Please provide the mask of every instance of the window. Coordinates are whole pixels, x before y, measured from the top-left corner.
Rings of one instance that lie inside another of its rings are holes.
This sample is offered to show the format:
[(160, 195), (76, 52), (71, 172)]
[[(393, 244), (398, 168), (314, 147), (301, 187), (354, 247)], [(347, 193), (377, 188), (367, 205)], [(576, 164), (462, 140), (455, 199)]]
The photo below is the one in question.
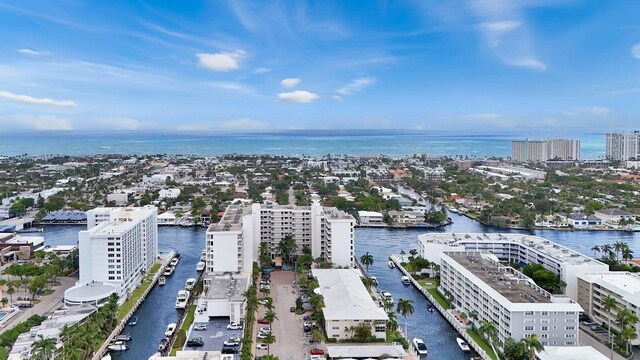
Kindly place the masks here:
[(543, 331), (548, 331), (548, 326), (542, 326), (541, 329)]
[(568, 330), (575, 330), (575, 326), (566, 326), (565, 329)]
[(525, 311), (525, 315), (530, 315), (528, 316), (534, 315), (534, 312), (532, 311)]
[(534, 326), (525, 326), (524, 329), (526, 331), (532, 331), (534, 330)]

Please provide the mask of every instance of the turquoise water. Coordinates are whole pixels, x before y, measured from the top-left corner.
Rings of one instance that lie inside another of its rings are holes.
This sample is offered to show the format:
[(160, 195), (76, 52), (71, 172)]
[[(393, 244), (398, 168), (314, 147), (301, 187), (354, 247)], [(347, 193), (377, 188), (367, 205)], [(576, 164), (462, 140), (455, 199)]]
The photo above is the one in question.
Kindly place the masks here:
[(8, 313), (2, 312), (0, 312), (0, 320), (4, 318), (7, 314)]
[(525, 130), (513, 130), (497, 133), (436, 132), (397, 130), (305, 130), (252, 133), (188, 132), (151, 132), (145, 131), (123, 132), (36, 132), (0, 133), (0, 155), (11, 156), (23, 154), (36, 155), (51, 154), (88, 155), (106, 153), (132, 154), (191, 154), (201, 156), (213, 156), (234, 153), (247, 154), (300, 155), (348, 154), (353, 155), (380, 155), (399, 156), (417, 153), (454, 156), (461, 155), (482, 157), (487, 156), (505, 157), (511, 154), (511, 140), (527, 138), (568, 137), (582, 139), (582, 158), (594, 159), (604, 156), (605, 138), (604, 133), (570, 133), (564, 132), (535, 134)]

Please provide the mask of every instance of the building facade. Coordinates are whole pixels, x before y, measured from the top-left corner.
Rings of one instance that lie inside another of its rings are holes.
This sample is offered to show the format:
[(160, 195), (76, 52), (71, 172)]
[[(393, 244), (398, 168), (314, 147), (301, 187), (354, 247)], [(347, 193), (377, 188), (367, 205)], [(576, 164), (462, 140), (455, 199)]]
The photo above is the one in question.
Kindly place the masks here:
[(628, 133), (606, 133), (606, 149), (605, 154), (607, 159), (611, 160), (624, 161), (632, 159), (636, 159), (640, 157), (640, 130)]
[(441, 255), (440, 282), (439, 291), (451, 300), (460, 311), (476, 315), (478, 322), (483, 321), (494, 323), (498, 331), (498, 338), (501, 345), (509, 337), (518, 340), (536, 334), (543, 346), (574, 346), (579, 344), (579, 314), (582, 309), (580, 305), (565, 296), (554, 296), (536, 285), (532, 280), (516, 270), (500, 263), (494, 255), (477, 252), (448, 252)]
[(552, 159), (563, 160), (580, 160), (580, 140), (560, 139), (531, 140), (526, 139), (524, 140), (516, 140), (512, 141), (512, 160), (520, 162), (540, 162)]

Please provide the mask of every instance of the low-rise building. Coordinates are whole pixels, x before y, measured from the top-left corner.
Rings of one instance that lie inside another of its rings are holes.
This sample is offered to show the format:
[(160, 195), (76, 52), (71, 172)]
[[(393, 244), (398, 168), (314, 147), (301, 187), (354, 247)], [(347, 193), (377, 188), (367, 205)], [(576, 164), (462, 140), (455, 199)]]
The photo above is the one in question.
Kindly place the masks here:
[(319, 288), (315, 290), (323, 297), (324, 305), (323, 311), (327, 336), (339, 340), (349, 339), (353, 337), (352, 327), (363, 323), (370, 325), (371, 335), (380, 339), (386, 339), (386, 322), (388, 318), (386, 312), (375, 303), (360, 278), (361, 274), (356, 269), (312, 269), (312, 275), (318, 280)]
[(359, 223), (359, 224), (363, 226), (372, 225), (380, 225), (384, 224), (384, 218), (383, 214), (379, 212), (367, 211), (358, 211)]
[(635, 220), (635, 215), (626, 211), (620, 209), (614, 208), (607, 209), (595, 210), (595, 216), (596, 216), (606, 223), (610, 223), (615, 224), (622, 220)]
[(108, 194), (107, 197), (107, 202), (109, 203), (113, 202), (116, 206), (126, 206), (128, 203), (128, 194), (124, 193), (114, 193), (112, 194)]
[(159, 191), (158, 199), (160, 200), (167, 199), (173, 199), (177, 198), (180, 194), (181, 190), (176, 188), (172, 188), (170, 189), (163, 189)]
[(392, 220), (394, 225), (405, 226), (416, 226), (425, 222), (425, 218), (424, 213), (417, 211), (395, 211), (393, 210), (388, 212), (388, 213)]
[(204, 296), (199, 298), (195, 314), (196, 321), (201, 322), (208, 322), (210, 317), (229, 317), (230, 322), (239, 323), (243, 321), (246, 310), (246, 299), (244, 295), (249, 286), (249, 280), (247, 276), (239, 275), (225, 275), (209, 277), (204, 279)]

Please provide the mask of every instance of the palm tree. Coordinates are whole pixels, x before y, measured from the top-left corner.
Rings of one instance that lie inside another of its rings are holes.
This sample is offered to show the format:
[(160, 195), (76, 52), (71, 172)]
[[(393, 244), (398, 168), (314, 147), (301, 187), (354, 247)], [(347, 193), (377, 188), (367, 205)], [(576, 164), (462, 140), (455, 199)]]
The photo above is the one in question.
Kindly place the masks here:
[(608, 325), (609, 339), (611, 343), (611, 350), (613, 355), (613, 348), (614, 344), (612, 336), (611, 322), (611, 318), (613, 314), (612, 312), (615, 310), (617, 311), (618, 307), (618, 303), (614, 298), (609, 295), (608, 295), (602, 299), (602, 303), (603, 309), (609, 313), (608, 318)]
[(270, 345), (276, 342), (276, 339), (274, 335), (270, 332), (268, 333), (267, 333), (265, 338), (262, 340), (268, 345), (267, 347), (268, 355), (270, 355)]
[(537, 334), (533, 334), (529, 337), (527, 337), (523, 339), (526, 348), (529, 355), (529, 359), (532, 360), (536, 360), (536, 353), (540, 352), (544, 350), (544, 346), (542, 344), (538, 339)]
[(625, 327), (620, 331), (619, 335), (622, 340), (626, 343), (626, 349), (627, 353), (630, 353), (631, 341), (632, 340), (637, 338), (637, 333), (633, 327)]
[(290, 260), (292, 254), (296, 251), (298, 247), (292, 234), (287, 234), (279, 242), (276, 248), (276, 252), (283, 257), (283, 260), (288, 263)]
[(479, 328), (478, 329), (478, 333), (487, 341), (488, 341), (497, 360), (499, 360), (498, 352), (496, 351), (495, 344), (498, 338), (498, 330), (493, 322), (489, 322), (482, 320)]
[(627, 246), (623, 248), (621, 252), (623, 260), (629, 260), (633, 259), (633, 251)]
[(10, 297), (10, 301), (13, 302), (13, 297), (12, 299), (13, 293), (14, 295), (16, 291), (15, 286), (16, 286), (15, 281), (9, 281), (8, 284), (7, 293)]
[(382, 303), (382, 307), (385, 311), (385, 312), (389, 313), (392, 308), (393, 303), (389, 301), (385, 300), (383, 300)]
[(271, 326), (272, 322), (278, 319), (278, 318), (275, 311), (271, 309), (270, 309), (265, 312), (264, 318), (269, 324), (271, 329)]
[(398, 329), (398, 325), (397, 318), (395, 312), (391, 311), (387, 312), (388, 319), (387, 324), (387, 328), (390, 332), (394, 332)]
[(591, 249), (594, 253), (594, 258), (596, 258), (596, 253), (599, 253), (601, 251), (601, 247), (598, 245), (596, 245), (591, 248)]
[(373, 264), (374, 262), (373, 255), (372, 255), (368, 252), (367, 252), (360, 257), (360, 261), (366, 268), (367, 274), (368, 272), (369, 266)]
[(38, 335), (38, 340), (32, 343), (31, 350), (34, 355), (35, 359), (40, 360), (47, 360), (53, 358), (53, 354), (56, 348), (56, 340), (53, 338), (45, 338), (41, 335)]
[(613, 245), (613, 249), (615, 250), (616, 258), (617, 261), (619, 261), (619, 254), (625, 246), (626, 245), (624, 242), (620, 241), (616, 241)]
[(9, 303), (9, 299), (5, 297), (4, 296), (1, 300), (0, 298), (0, 304), (2, 304), (2, 307), (7, 307), (5, 306)]
[(398, 303), (396, 309), (398, 313), (402, 315), (405, 319), (405, 336), (408, 337), (407, 328), (407, 315), (410, 315), (414, 313), (413, 301), (409, 299), (398, 298)]

